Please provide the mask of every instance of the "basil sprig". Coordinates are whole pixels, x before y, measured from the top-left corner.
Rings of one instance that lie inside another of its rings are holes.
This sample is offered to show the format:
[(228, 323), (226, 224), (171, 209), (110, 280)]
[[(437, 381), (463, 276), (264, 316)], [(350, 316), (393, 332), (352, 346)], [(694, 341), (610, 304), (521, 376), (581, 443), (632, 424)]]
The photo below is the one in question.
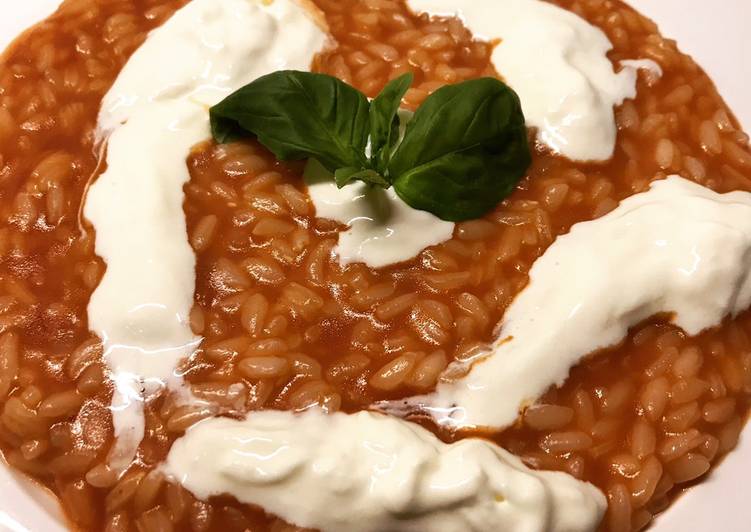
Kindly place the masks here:
[(279, 71), (260, 78), (232, 94), (210, 110), (212, 132), (215, 140), (221, 143), (251, 134), (280, 160), (315, 159), (331, 173), (340, 188), (355, 180), (386, 188), (393, 186), (400, 198), (414, 208), (430, 212), (445, 220), (458, 221), (481, 217), (509, 195), (529, 167), (531, 159), (523, 113), (516, 93), (496, 78), (482, 78), (444, 87), (427, 97), (407, 125), (400, 140), (399, 105), (412, 81), (412, 74), (407, 74), (391, 81), (377, 97), (369, 102), (365, 95), (342, 81), (327, 75), (295, 71)]

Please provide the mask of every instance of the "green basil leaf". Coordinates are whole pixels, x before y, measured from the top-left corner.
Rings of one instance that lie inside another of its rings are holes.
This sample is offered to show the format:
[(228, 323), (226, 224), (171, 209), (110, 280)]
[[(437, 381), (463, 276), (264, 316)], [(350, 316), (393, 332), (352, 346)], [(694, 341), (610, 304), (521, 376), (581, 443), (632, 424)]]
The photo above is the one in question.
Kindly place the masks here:
[(482, 78), (440, 88), (426, 99), (407, 127), (404, 138), (389, 162), (388, 176), (400, 197), (412, 207), (430, 212), (446, 220), (457, 221), (481, 217), (510, 193), (525, 173), (531, 162), (524, 118), (518, 96), (498, 79)]
[[(450, 153), (403, 174), (393, 183), (395, 191), (405, 202), (414, 208), (430, 212), (442, 219), (455, 222), (479, 218), (495, 208), (504, 198), (511, 194), (519, 180), (530, 163), (529, 151), (524, 149), (527, 145), (526, 135), (517, 137), (517, 146), (499, 154), (489, 152), (483, 147), (475, 147), (463, 151)], [(499, 175), (518, 176), (518, 178), (499, 179)]]
[(337, 169), (334, 174), (336, 185), (337, 183), (338, 188), (342, 188), (354, 180), (359, 180), (369, 184), (379, 186), (383, 188), (389, 188), (392, 184), (383, 177), (383, 176), (374, 170), (370, 169), (361, 169), (352, 167)]
[[(411, 73), (395, 79), (370, 103), (361, 92), (332, 76), (293, 71), (281, 71), (265, 76), (242, 88), (211, 109), (212, 134), (219, 143), (240, 136), (254, 135), (280, 160), (308, 159), (333, 176), (340, 188), (355, 180), (385, 188), (393, 185), (401, 198), (414, 208), (426, 210), (446, 220), (462, 220), (482, 216), (511, 192), (531, 163), (524, 118), (518, 98), (512, 90), (496, 79), (484, 78), (442, 88), (427, 98), (406, 127), (400, 127), (399, 104), (412, 82)], [(371, 145), (370, 158), (365, 153), (369, 136)]]
[(235, 92), (210, 110), (212, 132), (216, 142), (225, 142), (241, 134), (254, 136), (280, 160), (298, 160), (314, 157), (333, 173), (337, 168), (349, 167), (366, 168), (367, 162), (364, 152), (369, 132), (369, 102), (363, 94), (349, 85), (331, 76), (297, 71), (278, 71), (258, 79)]
[(413, 73), (407, 73), (389, 82), (379, 94), (370, 104), (370, 128), (371, 162), (379, 172), (384, 172), (395, 143), (398, 139), (399, 121), (397, 114), (403, 97), (409, 88), (414, 78)]

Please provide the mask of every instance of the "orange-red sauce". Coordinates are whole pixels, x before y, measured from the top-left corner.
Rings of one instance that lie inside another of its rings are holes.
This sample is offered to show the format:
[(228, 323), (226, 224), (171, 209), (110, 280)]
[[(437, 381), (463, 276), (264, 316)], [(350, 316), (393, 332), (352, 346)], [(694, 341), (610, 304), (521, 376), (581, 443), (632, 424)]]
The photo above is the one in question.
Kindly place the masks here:
[[(111, 443), (110, 392), (95, 339), (88, 333), (85, 308), (105, 266), (93, 253), (92, 233), (78, 222), (81, 196), (98, 162), (92, 135), (100, 100), (146, 32), (185, 2), (160, 0), (68, 1), (57, 15), (22, 38), (10, 50), (0, 68), (0, 437), (7, 461), (39, 479), (58, 493), (74, 525), (85, 530), (286, 530), (287, 524), (224, 497), (203, 503), (152, 471), (174, 440), (192, 423), (210, 414), (240, 415), (258, 408), (302, 408), (316, 403), (329, 410), (359, 410), (379, 399), (402, 397), (432, 389), (440, 371), (452, 360), (468, 355), (489, 341), (508, 304), (525, 284), (530, 265), (571, 224), (603, 215), (625, 197), (645, 189), (651, 179), (675, 172), (720, 191), (751, 188), (746, 139), (703, 71), (657, 34), (654, 25), (615, 0), (558, 1), (605, 30), (614, 45), (611, 59), (647, 57), (660, 62), (665, 75), (654, 87), (640, 80), (638, 98), (618, 109), (619, 138), (614, 158), (606, 164), (584, 166), (536, 149), (531, 170), (516, 192), (485, 219), (458, 225), (454, 239), (426, 251), (410, 262), (375, 271), (359, 264), (341, 268), (331, 253), (340, 226), (315, 218), (296, 164), (280, 164), (254, 142), (198, 146), (188, 159), (192, 180), (186, 187), (185, 213), (198, 261), (193, 330), (206, 338), (201, 350), (182, 366), (189, 384), (211, 407), (176, 407), (168, 396), (156, 400), (147, 408), (147, 433), (136, 464), (120, 482), (100, 467)], [(696, 338), (687, 338), (670, 326), (654, 322), (637, 328), (622, 345), (595, 356), (575, 370), (563, 389), (551, 391), (540, 403), (563, 408), (526, 414), (515, 428), (492, 437), (536, 467), (563, 469), (606, 490), (613, 504), (602, 530), (639, 529), (693, 479), (687, 477), (734, 446), (751, 393), (748, 316)], [(413, 16), (396, 0), (317, 0), (339, 45), (317, 57), (313, 69), (341, 77), (372, 97), (393, 77), (412, 70), (416, 79), (404, 102), (413, 108), (440, 85), (495, 73), (489, 61), (490, 45), (474, 40), (458, 21)], [(654, 154), (659, 140), (672, 142), (673, 156), (667, 163)], [(649, 484), (658, 463), (662, 474)]]

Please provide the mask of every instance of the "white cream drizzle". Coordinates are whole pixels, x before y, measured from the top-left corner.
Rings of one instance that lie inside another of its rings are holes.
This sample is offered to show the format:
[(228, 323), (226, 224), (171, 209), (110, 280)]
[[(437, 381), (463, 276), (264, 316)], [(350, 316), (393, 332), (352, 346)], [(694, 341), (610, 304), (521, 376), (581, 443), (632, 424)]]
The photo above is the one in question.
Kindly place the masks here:
[(636, 96), (637, 69), (646, 64), (623, 62), (620, 72), (615, 73), (607, 54), (613, 46), (602, 31), (574, 13), (542, 0), (407, 0), (408, 6), (417, 13), (460, 17), (476, 37), (501, 41), (493, 50), (492, 61), (498, 72), (519, 95), (528, 125), (538, 128), (538, 140), (557, 152), (573, 160), (607, 160), (613, 155), (617, 133), (613, 107)]
[(652, 81), (660, 79), (663, 75), (663, 71), (660, 65), (651, 59), (629, 59), (625, 60), (622, 60), (618, 63), (623, 67), (629, 67), (641, 71), (646, 71), (651, 79)]
[(195, 257), (188, 243), (183, 208), (183, 185), (189, 178), (186, 159), (192, 146), (210, 136), (207, 108), (258, 77), (283, 68), (308, 69), (315, 53), (322, 49), (327, 35), (294, 0), (193, 0), (152, 33), (130, 59), (104, 99), (99, 117), (100, 137), (108, 138), (107, 169), (88, 191), (84, 213), (96, 229), (96, 252), (107, 262), (107, 270), (88, 307), (89, 326), (104, 341), (105, 357), (116, 386), (112, 404), (116, 443), (111, 459), (114, 466), (128, 466), (144, 433), (143, 400), (166, 385), (176, 388), (182, 380), (173, 372), (179, 361), (191, 353), (201, 339), (194, 336), (187, 324), (195, 285)]
[(486, 427), (503, 428), (515, 422), (521, 408), (539, 398), (551, 386), (564, 384), (571, 368), (596, 350), (618, 344), (633, 326), (657, 314), (672, 313), (672, 322), (691, 336), (720, 324), (726, 316), (734, 316), (751, 306), (751, 192), (718, 193), (675, 175), (653, 183), (649, 191), (626, 198), (614, 211), (598, 219), (574, 225), (569, 233), (558, 238), (531, 267), (528, 285), (515, 299), (504, 315), (500, 335), (490, 351), (478, 357), (465, 377), (451, 382), (440, 382), (434, 394), (409, 399), (406, 405), (419, 406), (432, 414), (439, 423), (458, 428)]
[(486, 440), (470, 438), (448, 445), (420, 426), (387, 416), (364, 411), (351, 415), (340, 413), (329, 415), (313, 410), (300, 414), (276, 411), (251, 412), (245, 420), (216, 418), (200, 422), (174, 443), (162, 469), (200, 498), (229, 493), (242, 502), (258, 505), (294, 524), (330, 532), (468, 532), (594, 532), (606, 508), (606, 498), (593, 486), (559, 472), (529, 470), (518, 458)]
[(309, 193), (318, 217), (331, 219), (349, 227), (339, 233), (337, 245), (334, 250), (341, 265), (360, 262), (374, 268), (382, 267), (412, 259), (425, 249), (451, 239), (456, 224), (442, 220), (429, 212), (414, 209), (401, 200), (392, 187), (386, 190), (359, 182), (355, 182), (339, 189), (329, 175), (322, 172), (306, 172), (306, 178)]

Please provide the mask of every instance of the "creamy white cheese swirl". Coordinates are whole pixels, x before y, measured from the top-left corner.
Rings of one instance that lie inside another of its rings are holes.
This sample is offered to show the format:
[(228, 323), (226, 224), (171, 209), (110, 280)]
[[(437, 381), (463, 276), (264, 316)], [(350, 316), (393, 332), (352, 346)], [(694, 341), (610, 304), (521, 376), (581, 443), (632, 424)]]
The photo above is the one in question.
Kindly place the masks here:
[(420, 426), (374, 412), (324, 414), (314, 409), (302, 414), (277, 411), (251, 412), (245, 420), (215, 418), (197, 424), (175, 442), (162, 469), (202, 499), (228, 492), (244, 503), (256, 504), (292, 523), (329, 532), (426, 532), (589, 532), (595, 530), (606, 508), (606, 498), (593, 486), (560, 472), (530, 470), (515, 456), (487, 441), (471, 437), (448, 445)]
[(466, 377), (453, 381), (439, 382), (435, 394), (409, 399), (406, 404), (424, 407), (441, 423), (458, 428), (487, 427), (501, 428), (513, 424), (521, 408), (535, 401), (551, 386), (564, 384), (571, 368), (598, 349), (614, 346), (624, 339), (630, 328), (657, 314), (671, 314), (671, 321), (691, 336), (720, 324), (725, 317), (734, 316), (751, 306), (751, 192), (720, 194), (676, 175), (653, 183), (649, 191), (626, 198), (615, 210), (598, 219), (574, 225), (569, 233), (558, 238), (532, 266), (527, 286), (504, 313), (499, 337), (488, 352), (478, 356)]
[(308, 69), (315, 53), (322, 49), (327, 36), (306, 11), (293, 0), (193, 0), (152, 33), (128, 61), (102, 103), (98, 124), (101, 137), (107, 137), (107, 169), (89, 189), (83, 213), (96, 229), (96, 253), (107, 262), (107, 271), (87, 306), (90, 329), (103, 339), (106, 360), (115, 383), (112, 407), (116, 441), (112, 456), (113, 465), (128, 466), (144, 433), (143, 400), (166, 385), (178, 389), (181, 379), (173, 373), (179, 361), (189, 355), (201, 340), (192, 334), (188, 322), (195, 284), (195, 256), (187, 240), (182, 188), (189, 178), (186, 160), (192, 146), (210, 136), (208, 108), (239, 88), (261, 76), (282, 68)]
[(417, 13), (425, 12), (433, 15), (458, 16), (476, 37), (499, 42), (494, 48), (491, 59), (498, 72), (519, 95), (527, 122), (538, 129), (538, 140), (555, 151), (573, 160), (607, 160), (613, 155), (617, 133), (613, 107), (636, 95), (637, 68), (647, 68), (659, 74), (659, 67), (653, 61), (624, 62), (617, 73), (607, 56), (613, 47), (604, 32), (574, 13), (542, 0), (407, 0), (407, 5)]

